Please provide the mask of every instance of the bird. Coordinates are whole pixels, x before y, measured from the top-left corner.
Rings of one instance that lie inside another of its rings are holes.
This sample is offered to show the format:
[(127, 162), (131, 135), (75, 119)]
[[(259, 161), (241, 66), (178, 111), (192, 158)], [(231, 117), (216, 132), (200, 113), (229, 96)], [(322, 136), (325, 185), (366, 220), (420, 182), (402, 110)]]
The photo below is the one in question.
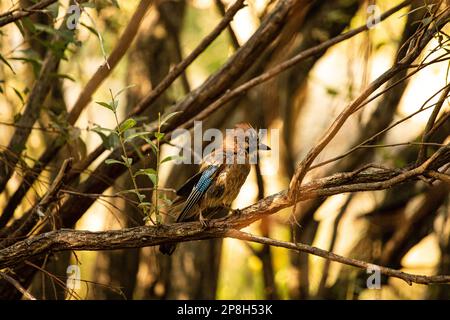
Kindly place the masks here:
[[(177, 223), (181, 222), (194, 221), (198, 219), (204, 227), (208, 226), (205, 218), (210, 218), (219, 212), (226, 210), (230, 210), (232, 203), (237, 196), (249, 173), (251, 168), (250, 159), (254, 159), (258, 150), (270, 150), (270, 147), (260, 142), (257, 132), (249, 123), (242, 122), (236, 124), (229, 134), (226, 135), (221, 145), (210, 153), (204, 156), (200, 164), (199, 171), (185, 182), (176, 192), (178, 197), (174, 201), (172, 207), (178, 206), (182, 208), (176, 220)], [(159, 245), (159, 251), (164, 254), (171, 255), (176, 248), (176, 243), (167, 243)]]

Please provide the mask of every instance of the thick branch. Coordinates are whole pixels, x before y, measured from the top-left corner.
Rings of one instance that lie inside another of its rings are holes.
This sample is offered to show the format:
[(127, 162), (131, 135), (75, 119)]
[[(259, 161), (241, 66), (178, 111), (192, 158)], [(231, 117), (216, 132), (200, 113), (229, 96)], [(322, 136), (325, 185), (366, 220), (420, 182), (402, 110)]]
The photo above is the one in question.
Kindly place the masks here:
[[(65, 229), (44, 233), (29, 239), (18, 242), (0, 251), (0, 268), (12, 267), (30, 258), (53, 252), (67, 250), (105, 250), (131, 248), (159, 245), (163, 243), (189, 241), (225, 237), (230, 230), (243, 228), (260, 219), (292, 205), (292, 198), (287, 197), (287, 191), (283, 191), (265, 198), (242, 210), (240, 214), (233, 214), (225, 218), (210, 221), (209, 227), (205, 229), (199, 222), (185, 223), (150, 227), (146, 226), (127, 229), (100, 232), (78, 231)], [(426, 166), (435, 166), (434, 160), (439, 164), (443, 161), (448, 162), (450, 158), (450, 153), (447, 148), (442, 148), (443, 151), (437, 153), (420, 167), (408, 171), (390, 170), (378, 170), (370, 173), (358, 171), (338, 174), (325, 178), (315, 180), (301, 187), (297, 200), (299, 201), (346, 192), (352, 192), (384, 189), (412, 179), (416, 179), (421, 175), (426, 173)]]

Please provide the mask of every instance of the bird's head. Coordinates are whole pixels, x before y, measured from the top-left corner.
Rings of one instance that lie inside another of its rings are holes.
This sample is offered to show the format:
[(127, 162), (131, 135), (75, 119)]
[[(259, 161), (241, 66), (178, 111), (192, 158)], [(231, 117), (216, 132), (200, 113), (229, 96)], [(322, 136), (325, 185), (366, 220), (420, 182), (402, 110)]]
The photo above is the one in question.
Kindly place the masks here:
[(227, 145), (227, 142), (234, 147), (235, 151), (244, 151), (248, 154), (256, 152), (259, 150), (270, 150), (270, 147), (260, 142), (260, 138), (256, 129), (253, 128), (250, 124), (245, 122), (240, 122), (242, 123), (237, 123), (231, 132), (231, 135), (228, 133), (225, 142)]

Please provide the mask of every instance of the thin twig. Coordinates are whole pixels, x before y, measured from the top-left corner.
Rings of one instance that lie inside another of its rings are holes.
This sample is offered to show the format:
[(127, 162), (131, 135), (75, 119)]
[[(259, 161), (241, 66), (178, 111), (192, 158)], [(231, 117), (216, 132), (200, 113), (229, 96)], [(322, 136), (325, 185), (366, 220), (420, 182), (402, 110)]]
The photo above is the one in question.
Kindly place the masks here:
[(143, 19), (148, 10), (153, 2), (153, 0), (144, 0), (139, 3), (127, 26), (118, 41), (114, 49), (106, 60), (106, 63), (101, 65), (90, 79), (78, 97), (73, 107), (68, 116), (68, 123), (74, 125), (82, 111), (91, 100), (93, 94), (101, 84), (110, 74), (122, 58), (132, 43), (137, 33)]
[(282, 241), (254, 235), (237, 230), (231, 230), (226, 233), (227, 237), (248, 241), (271, 245), (272, 246), (281, 247), (318, 256), (333, 261), (363, 269), (368, 269), (371, 267), (379, 270), (384, 275), (401, 279), (411, 285), (414, 283), (427, 285), (434, 283), (450, 283), (450, 275), (443, 275), (429, 276), (412, 274), (374, 264), (368, 263), (363, 261), (345, 257), (322, 249), (305, 244)]
[(0, 277), (2, 277), (11, 284), (20, 292), (21, 292), (26, 299), (31, 300), (38, 300), (24, 288), (23, 287), (19, 282), (4, 272), (0, 271)]
[(424, 161), (428, 149), (425, 143), (429, 141), (430, 136), (430, 132), (434, 125), (437, 117), (445, 101), (448, 97), (450, 92), (450, 84), (448, 84), (443, 91), (430, 116), (425, 127), (422, 139), (422, 143), (424, 143), (419, 150), (419, 154), (418, 155), (416, 164), (418, 165)]
[(42, 1), (37, 3), (27, 8), (15, 9), (12, 10), (8, 12), (2, 13), (0, 16), (0, 27), (2, 27), (10, 23), (18, 20), (28, 16), (34, 13), (36, 13), (54, 3), (58, 1), (56, 0), (44, 0)]

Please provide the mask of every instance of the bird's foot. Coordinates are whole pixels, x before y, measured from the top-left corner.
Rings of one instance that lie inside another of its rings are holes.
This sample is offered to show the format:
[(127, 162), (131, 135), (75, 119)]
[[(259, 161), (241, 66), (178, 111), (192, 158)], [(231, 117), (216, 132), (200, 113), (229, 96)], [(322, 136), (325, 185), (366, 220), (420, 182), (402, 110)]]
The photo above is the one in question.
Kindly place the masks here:
[(229, 213), (238, 215), (239, 217), (242, 213), (242, 210), (238, 209), (234, 209), (228, 206), (223, 207), (229, 211)]
[(209, 227), (209, 221), (203, 217), (203, 216), (200, 212), (199, 219), (200, 223), (201, 223), (203, 228), (205, 229)]
[(233, 208), (232, 213), (238, 215), (236, 216), (241, 216), (242, 214), (242, 210), (240, 209), (234, 209)]

